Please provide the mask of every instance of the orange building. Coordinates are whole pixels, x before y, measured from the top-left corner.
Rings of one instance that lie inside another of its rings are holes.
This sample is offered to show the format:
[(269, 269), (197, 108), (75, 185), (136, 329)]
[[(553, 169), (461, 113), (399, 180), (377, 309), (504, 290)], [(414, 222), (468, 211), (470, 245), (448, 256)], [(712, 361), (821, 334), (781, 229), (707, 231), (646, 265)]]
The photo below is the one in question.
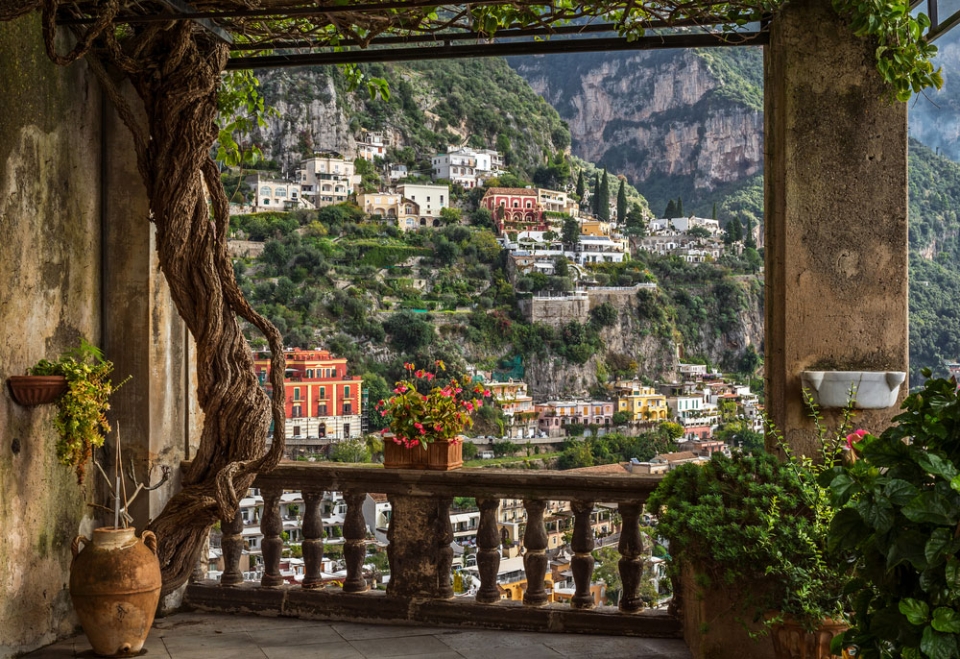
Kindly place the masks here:
[[(286, 353), (286, 369), (284, 383), (286, 398), (286, 437), (290, 440), (330, 439), (334, 440), (357, 437), (362, 434), (362, 380), (359, 376), (347, 376), (347, 359), (333, 357), (327, 350), (305, 350), (295, 349)], [(269, 353), (255, 353), (254, 358), (256, 374), (262, 384), (269, 389), (269, 378), (270, 366)]]

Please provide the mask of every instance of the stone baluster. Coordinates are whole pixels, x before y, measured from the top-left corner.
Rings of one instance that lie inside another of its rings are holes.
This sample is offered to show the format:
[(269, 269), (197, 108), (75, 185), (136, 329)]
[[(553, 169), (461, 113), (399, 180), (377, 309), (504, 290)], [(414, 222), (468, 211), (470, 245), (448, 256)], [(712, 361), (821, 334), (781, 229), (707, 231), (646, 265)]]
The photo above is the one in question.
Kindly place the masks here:
[(452, 497), (438, 497), (437, 504), (436, 524), (433, 536), (437, 545), (437, 597), (445, 599), (451, 599), (455, 596), (451, 578), (453, 558), (453, 550), (451, 545), (454, 540), (454, 535), (450, 519), (450, 507), (452, 503)]
[(595, 546), (591, 518), (594, 506), (594, 501), (585, 501), (575, 500), (570, 502), (574, 515), (574, 526), (571, 547), (574, 553), (571, 566), (576, 588), (575, 593), (571, 600), (571, 607), (577, 609), (589, 609), (594, 608), (596, 604), (590, 589), (595, 562), (592, 552)]
[(499, 506), (499, 500), (492, 498), (478, 498), (477, 503), (480, 510), (480, 518), (477, 536), (477, 565), (481, 583), (475, 599), (479, 603), (494, 603), (500, 601), (500, 595), (497, 583), (497, 576), (499, 569), (501, 554), (499, 549), (500, 539), (496, 514)]
[(343, 587), (344, 592), (353, 593), (366, 591), (369, 587), (362, 574), (362, 570), (366, 555), (366, 525), (364, 521), (362, 508), (366, 495), (362, 492), (344, 492), (344, 498), (347, 504), (347, 511), (343, 529), (343, 534), (345, 542), (343, 551), (347, 574)]
[(279, 503), (282, 492), (280, 488), (271, 486), (262, 488), (264, 504), (264, 511), (261, 519), (260, 526), (263, 537), (261, 548), (264, 565), (264, 573), (260, 583), (262, 587), (275, 587), (283, 584), (283, 578), (280, 573), (279, 567), (283, 546), (283, 541), (280, 537), (283, 529), (279, 511)]
[(527, 524), (523, 538), (525, 552), (523, 561), (527, 582), (527, 589), (523, 597), (523, 604), (533, 606), (541, 606), (548, 603), (549, 597), (545, 589), (544, 582), (547, 566), (547, 558), (545, 552), (548, 540), (544, 523), (544, 512), (546, 504), (544, 500), (534, 499), (524, 499), (524, 507), (527, 513)]
[(323, 493), (319, 491), (304, 490), (303, 494), (305, 505), (305, 512), (302, 523), (303, 539), (302, 547), (305, 571), (302, 587), (306, 589), (319, 588), (322, 584), (322, 577), (321, 570), (323, 555), (323, 530), (321, 504)]
[(235, 586), (243, 583), (243, 575), (239, 568), (243, 547), (242, 531), (244, 525), (242, 516), (238, 509), (232, 521), (221, 520), (221, 528), (222, 534), (221, 547), (224, 564), (224, 571), (221, 576), (220, 582), (221, 586)]
[(619, 610), (628, 613), (637, 612), (643, 609), (643, 602), (639, 596), (639, 589), (643, 575), (644, 559), (645, 554), (649, 547), (649, 542), (646, 547), (644, 539), (639, 529), (639, 521), (642, 505), (638, 503), (622, 503), (618, 506), (622, 519), (622, 528), (618, 548), (621, 555), (618, 566), (622, 584), (622, 593), (619, 604)]

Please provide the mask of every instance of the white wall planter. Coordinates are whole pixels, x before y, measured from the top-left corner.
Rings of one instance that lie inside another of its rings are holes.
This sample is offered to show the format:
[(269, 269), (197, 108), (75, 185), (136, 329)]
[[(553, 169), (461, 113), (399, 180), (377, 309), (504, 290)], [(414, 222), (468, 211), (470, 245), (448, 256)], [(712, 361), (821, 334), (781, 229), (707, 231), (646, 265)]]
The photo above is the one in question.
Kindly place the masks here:
[(804, 371), (801, 375), (802, 386), (810, 391), (819, 408), (844, 408), (852, 399), (855, 401), (853, 407), (857, 409), (884, 409), (896, 405), (900, 387), (905, 380), (907, 373), (896, 371)]

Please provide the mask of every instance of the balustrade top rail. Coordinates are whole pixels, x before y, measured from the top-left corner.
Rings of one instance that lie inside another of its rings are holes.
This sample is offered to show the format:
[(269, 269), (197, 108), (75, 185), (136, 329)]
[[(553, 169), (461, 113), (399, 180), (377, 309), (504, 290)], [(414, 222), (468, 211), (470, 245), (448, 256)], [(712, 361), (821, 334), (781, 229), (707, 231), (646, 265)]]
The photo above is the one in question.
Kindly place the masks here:
[(447, 472), (437, 471), (385, 469), (373, 466), (351, 466), (309, 463), (282, 463), (269, 472), (259, 474), (255, 482), (255, 487), (271, 487), (291, 490), (358, 491), (402, 495), (445, 496), (461, 496), (468, 492), (470, 496), (497, 498), (530, 498), (567, 500), (584, 499), (598, 501), (644, 503), (663, 477), (656, 475), (602, 475), (508, 469), (466, 468)]

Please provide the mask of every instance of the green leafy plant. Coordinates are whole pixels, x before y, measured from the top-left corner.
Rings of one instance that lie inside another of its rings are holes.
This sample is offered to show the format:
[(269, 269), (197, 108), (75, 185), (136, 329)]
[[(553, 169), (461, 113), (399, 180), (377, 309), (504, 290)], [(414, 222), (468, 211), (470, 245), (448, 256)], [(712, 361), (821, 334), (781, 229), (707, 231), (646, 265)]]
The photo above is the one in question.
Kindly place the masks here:
[(954, 380), (928, 379), (922, 390), (908, 396), (893, 424), (878, 437), (863, 432), (849, 436), (849, 460), (823, 474), (821, 482), (829, 484), (834, 505), (841, 507), (829, 530), (830, 547), (857, 559), (856, 579), (851, 583), (850, 594), (854, 612), (852, 628), (835, 645), (858, 644), (861, 656), (868, 659), (902, 657), (907, 659), (959, 657), (960, 623), (960, 400)]
[(709, 462), (699, 465), (690, 462), (669, 473), (651, 497), (648, 506), (659, 518), (658, 532), (670, 541), (671, 569), (674, 578), (679, 576), (680, 563), (692, 566), (705, 586), (733, 590), (738, 594), (741, 622), (757, 622), (767, 613), (767, 627), (790, 617), (812, 631), (826, 618), (843, 618), (842, 594), (850, 578), (848, 564), (833, 560), (827, 549), (827, 532), (835, 512), (830, 502), (828, 489), (818, 483), (819, 474), (839, 460), (848, 414), (837, 434), (826, 429), (815, 407), (810, 409), (818, 428), (821, 450), (817, 461), (788, 452), (784, 462), (771, 455), (715, 454)]
[[(482, 397), (490, 397), (490, 392), (478, 384), (467, 390), (457, 378), (450, 379), (444, 386), (430, 384), (437, 378), (437, 373), (416, 368), (413, 363), (405, 363), (404, 368), (409, 374), (408, 379), (397, 381), (393, 396), (387, 400), (380, 400), (376, 407), (388, 420), (393, 442), (409, 448), (421, 447), (425, 449), (432, 442), (457, 439), (462, 432), (473, 425), (472, 413), (483, 405)], [(438, 359), (435, 363), (437, 371), (445, 371), (445, 363)], [(471, 400), (470, 392), (480, 397)], [(381, 434), (388, 432), (386, 427)]]
[(83, 482), (85, 467), (94, 447), (102, 447), (106, 434), (111, 430), (104, 413), (109, 409), (109, 396), (127, 380), (115, 386), (109, 378), (115, 365), (105, 359), (98, 348), (81, 338), (80, 346), (64, 354), (56, 361), (42, 360), (28, 370), (30, 375), (57, 375), (66, 377), (68, 389), (58, 402), (58, 411), (54, 422), (59, 435), (56, 447), (58, 458), (62, 464), (74, 467), (79, 483)]

